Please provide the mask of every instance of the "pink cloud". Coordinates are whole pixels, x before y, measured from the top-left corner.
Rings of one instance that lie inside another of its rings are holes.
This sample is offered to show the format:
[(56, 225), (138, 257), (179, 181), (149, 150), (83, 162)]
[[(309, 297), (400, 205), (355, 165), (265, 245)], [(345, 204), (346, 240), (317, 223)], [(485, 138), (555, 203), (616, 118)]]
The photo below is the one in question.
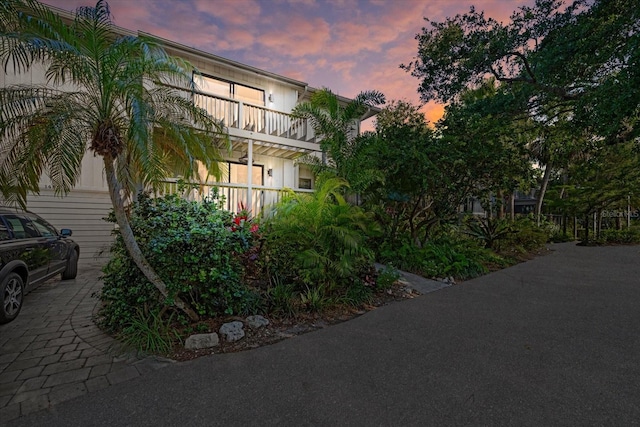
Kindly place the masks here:
[(233, 26), (254, 25), (256, 21), (261, 15), (262, 10), (260, 1), (248, 0), (218, 1), (203, 0), (192, 0), (197, 11), (223, 20), (226, 25)]
[(312, 55), (317, 54), (323, 51), (326, 44), (330, 38), (330, 28), (328, 23), (322, 18), (316, 18), (306, 19), (302, 17), (291, 17), (285, 25), (281, 28), (262, 33), (257, 39), (258, 44), (278, 54), (291, 57)]

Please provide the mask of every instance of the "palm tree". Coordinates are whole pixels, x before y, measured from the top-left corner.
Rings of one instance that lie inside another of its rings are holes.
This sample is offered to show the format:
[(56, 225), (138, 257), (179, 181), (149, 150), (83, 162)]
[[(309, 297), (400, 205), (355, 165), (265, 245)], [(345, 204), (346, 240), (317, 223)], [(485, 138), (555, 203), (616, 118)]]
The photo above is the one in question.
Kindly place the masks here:
[(43, 173), (48, 175), (57, 194), (66, 194), (78, 180), (83, 156), (89, 151), (102, 157), (110, 195), (118, 225), (128, 251), (138, 267), (163, 295), (192, 318), (197, 319), (196, 313), (176, 296), (169, 295), (163, 281), (146, 260), (135, 239), (124, 207), (137, 185), (152, 187), (166, 176), (179, 175), (189, 179), (197, 176), (197, 161), (204, 163), (212, 175), (219, 175), (218, 165), (221, 143), (229, 139), (222, 134), (223, 129), (202, 109), (194, 105), (187, 95), (193, 87), (192, 66), (186, 62), (169, 56), (158, 42), (146, 37), (118, 36), (114, 29), (108, 4), (101, 0), (93, 7), (79, 7), (70, 24), (36, 0), (1, 0), (0, 5), (0, 56), (5, 72), (24, 73), (38, 66), (45, 67), (46, 84), (40, 85), (14, 85), (0, 89), (0, 191), (5, 200), (25, 206), (27, 193), (39, 191), (39, 179)]
[[(354, 126), (358, 120), (362, 118), (369, 109), (385, 103), (385, 98), (383, 94), (377, 91), (365, 91), (360, 93), (350, 102), (345, 105), (331, 90), (324, 88), (312, 94), (309, 101), (297, 105), (291, 113), (295, 116), (308, 119), (317, 137), (321, 138), (320, 145), (323, 152), (323, 158), (321, 163), (312, 159), (304, 159), (312, 164), (316, 173), (330, 169), (338, 176), (342, 178), (348, 178), (348, 159), (352, 156), (358, 142)], [(327, 153), (330, 160), (332, 168), (327, 167)]]

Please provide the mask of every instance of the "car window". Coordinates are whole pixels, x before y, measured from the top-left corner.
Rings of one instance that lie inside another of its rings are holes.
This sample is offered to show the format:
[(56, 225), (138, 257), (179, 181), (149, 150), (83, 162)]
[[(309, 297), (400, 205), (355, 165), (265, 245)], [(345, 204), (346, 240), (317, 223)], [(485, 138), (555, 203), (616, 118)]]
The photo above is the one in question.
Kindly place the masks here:
[(8, 240), (11, 238), (9, 232), (9, 231), (3, 220), (0, 217), (0, 241), (4, 240)]
[(46, 237), (50, 237), (57, 236), (57, 232), (53, 226), (52, 226), (41, 218), (33, 216), (30, 216), (32, 223), (37, 229), (39, 231), (40, 235)]
[(6, 214), (5, 217), (7, 223), (13, 234), (16, 239), (23, 239), (37, 237), (41, 237), (38, 231), (30, 220), (26, 217), (21, 215), (11, 214)]

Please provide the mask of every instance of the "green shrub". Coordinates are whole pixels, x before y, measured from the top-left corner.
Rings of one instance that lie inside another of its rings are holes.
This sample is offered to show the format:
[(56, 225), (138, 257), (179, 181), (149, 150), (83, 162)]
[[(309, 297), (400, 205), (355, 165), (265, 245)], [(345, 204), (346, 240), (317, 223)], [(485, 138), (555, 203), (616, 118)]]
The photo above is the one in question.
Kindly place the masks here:
[(384, 268), (379, 271), (376, 280), (376, 289), (380, 291), (390, 289), (394, 283), (400, 279), (401, 275), (398, 270), (391, 265), (392, 264), (387, 264)]
[(145, 312), (142, 308), (137, 308), (134, 315), (118, 335), (119, 339), (126, 345), (139, 351), (144, 353), (159, 354), (168, 354), (172, 347), (173, 342), (178, 336), (176, 332), (170, 327), (172, 316), (165, 322), (160, 313), (152, 312)]
[[(170, 297), (178, 295), (201, 315), (214, 316), (225, 314), (245, 314), (257, 310), (260, 304), (259, 298), (241, 283), (242, 269), (239, 257), (252, 244), (253, 236), (248, 227), (236, 228), (232, 213), (220, 209), (216, 198), (201, 202), (188, 201), (172, 195), (160, 198), (152, 198), (143, 194), (133, 206), (130, 215), (133, 232), (145, 257), (166, 284)], [(104, 304), (101, 313), (104, 325), (114, 331), (120, 331), (134, 319), (140, 306), (144, 305), (151, 312), (160, 312), (169, 303), (160, 297), (154, 286), (149, 283), (131, 260), (120, 236), (116, 235), (112, 250), (112, 258), (104, 269), (104, 286), (100, 296)]]
[(551, 233), (553, 229), (552, 225), (545, 223), (539, 227), (532, 218), (526, 217), (522, 217), (513, 222), (511, 226), (512, 233), (500, 240), (496, 246), (501, 250), (514, 250), (522, 252), (527, 252), (542, 248), (549, 241)]
[(400, 247), (394, 248), (388, 244), (383, 244), (379, 256), (381, 263), (392, 262), (401, 269), (427, 277), (446, 277), (451, 276), (461, 279), (473, 278), (486, 273), (489, 265), (505, 265), (505, 261), (490, 250), (483, 247), (478, 240), (462, 234), (454, 230), (443, 233), (429, 241), (420, 249), (406, 239)]
[(600, 236), (597, 243), (602, 244), (635, 244), (640, 243), (640, 230), (636, 228), (626, 228), (621, 230), (609, 229), (601, 231)]
[(268, 311), (273, 314), (287, 317), (296, 316), (298, 309), (297, 303), (298, 297), (298, 292), (293, 284), (286, 284), (277, 276), (273, 276), (270, 280), (270, 285), (267, 291), (267, 297)]
[(346, 202), (340, 192), (346, 187), (345, 181), (335, 178), (329, 178), (312, 194), (290, 194), (274, 207), (272, 217), (263, 225), (264, 239), (261, 251), (261, 263), (268, 277), (278, 277), (280, 281), (295, 286), (295, 291), (308, 296), (307, 301), (316, 300), (315, 295), (322, 289), (324, 295), (331, 298), (345, 293), (348, 288), (358, 282), (360, 277), (371, 268), (373, 261), (373, 253), (368, 247), (368, 236), (375, 231), (372, 220), (361, 209)]

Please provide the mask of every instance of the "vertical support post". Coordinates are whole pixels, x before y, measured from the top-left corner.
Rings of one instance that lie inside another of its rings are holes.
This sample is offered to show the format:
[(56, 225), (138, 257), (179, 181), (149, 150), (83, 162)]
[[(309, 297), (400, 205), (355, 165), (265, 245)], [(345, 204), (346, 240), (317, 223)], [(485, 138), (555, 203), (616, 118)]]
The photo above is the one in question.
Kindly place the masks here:
[(247, 210), (253, 210), (253, 202), (252, 197), (253, 183), (252, 185), (253, 177), (253, 140), (249, 138), (248, 143), (248, 161), (247, 168), (248, 166), (247, 176), (248, 180), (247, 191)]

